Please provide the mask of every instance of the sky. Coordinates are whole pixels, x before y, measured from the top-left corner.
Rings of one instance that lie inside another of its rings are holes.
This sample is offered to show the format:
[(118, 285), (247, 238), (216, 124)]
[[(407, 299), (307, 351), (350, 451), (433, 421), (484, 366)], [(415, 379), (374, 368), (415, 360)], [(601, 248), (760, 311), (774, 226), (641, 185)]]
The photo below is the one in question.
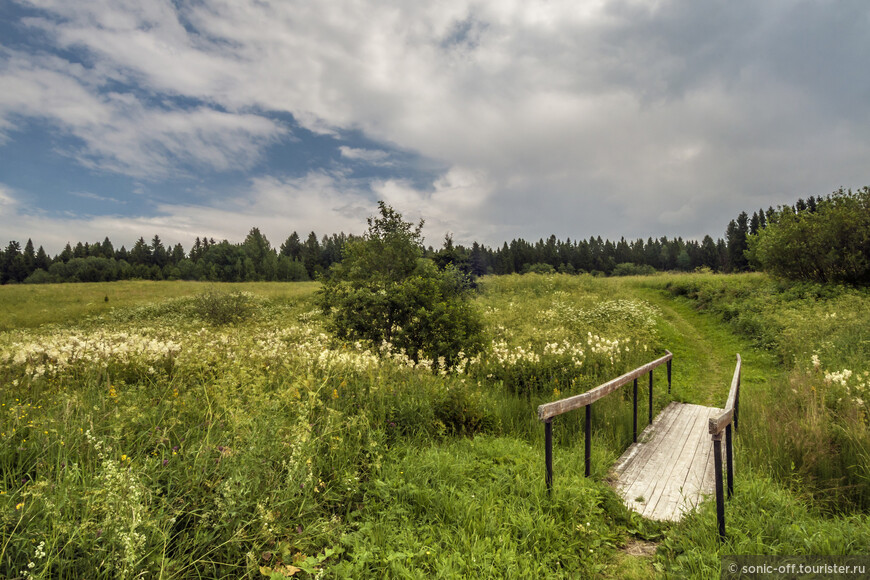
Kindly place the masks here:
[(728, 221), (740, 213), (870, 183), (870, 4), (866, 0), (816, 1), (752, 0), (445, 0), (437, 2), (410, 0), (0, 0), (0, 242), (32, 240), (54, 254), (68, 242), (112, 240), (116, 247), (156, 235), (189, 249), (196, 235), (239, 242), (256, 226), (277, 247), (292, 233), (362, 233), (381, 199), (412, 221), (424, 218), (426, 242), (438, 247), (448, 232), (458, 244), (476, 241), (492, 246), (514, 239), (571, 238), (723, 237)]

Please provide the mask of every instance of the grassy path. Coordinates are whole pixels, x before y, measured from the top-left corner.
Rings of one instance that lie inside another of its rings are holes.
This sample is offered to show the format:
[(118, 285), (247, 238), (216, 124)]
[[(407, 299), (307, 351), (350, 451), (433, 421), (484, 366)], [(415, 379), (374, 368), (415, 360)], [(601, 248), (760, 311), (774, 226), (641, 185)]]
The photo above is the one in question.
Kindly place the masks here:
[[(751, 423), (760, 417), (759, 409), (767, 399), (768, 383), (784, 376), (785, 372), (770, 353), (757, 349), (750, 341), (737, 335), (715, 315), (699, 312), (690, 300), (675, 297), (654, 282), (643, 280), (610, 280), (618, 289), (634, 298), (642, 299), (655, 306), (663, 313), (658, 329), (663, 343), (674, 355), (672, 396), (677, 401), (715, 407), (723, 406), (727, 397), (736, 364), (736, 354), (740, 354), (743, 361), (741, 409), (745, 424), (753, 431)], [(646, 556), (622, 552), (605, 572), (608, 578), (662, 578), (661, 570), (654, 568), (654, 560)], [(738, 466), (747, 458), (741, 451), (743, 440), (738, 438), (735, 449)], [(664, 532), (665, 538), (673, 534), (672, 530)]]
[(678, 401), (717, 407), (724, 405), (735, 368), (737, 353), (743, 360), (742, 387), (750, 397), (753, 391), (766, 391), (767, 384), (774, 376), (781, 376), (784, 372), (771, 354), (757, 349), (749, 341), (734, 334), (724, 323), (714, 316), (697, 311), (689, 301), (673, 297), (662, 289), (649, 286), (642, 282), (629, 283), (634, 295), (658, 307), (664, 316), (659, 328), (663, 341), (674, 355), (673, 397)]

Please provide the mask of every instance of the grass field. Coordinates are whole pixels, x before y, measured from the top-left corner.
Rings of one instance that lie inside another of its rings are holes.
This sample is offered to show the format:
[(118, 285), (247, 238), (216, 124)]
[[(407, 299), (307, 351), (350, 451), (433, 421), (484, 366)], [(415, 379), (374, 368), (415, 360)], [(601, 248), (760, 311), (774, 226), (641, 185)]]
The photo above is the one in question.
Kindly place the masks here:
[[(844, 288), (784, 287), (761, 276), (662, 276), (618, 279), (528, 275), (484, 278), (476, 301), (486, 320), (490, 348), (452, 373), (435, 373), (397, 353), (331, 340), (313, 303), (316, 283), (213, 285), (178, 282), (136, 282), (0, 288), (0, 576), (44, 578), (264, 578), (269, 577), (430, 578), (719, 577), (719, 554), (855, 554), (869, 551), (867, 423), (862, 394), (866, 386), (869, 294)], [(593, 477), (583, 478), (581, 417), (561, 417), (556, 425), (555, 488), (551, 498), (544, 489), (542, 431), (534, 410), (540, 403), (577, 393), (659, 356), (665, 347), (674, 353), (674, 392), (655, 391), (656, 411), (673, 399), (720, 406), (726, 397), (737, 351), (744, 358), (743, 417), (737, 442), (736, 495), (727, 505), (729, 540), (719, 545), (714, 511), (709, 502), (677, 524), (651, 523), (628, 511), (605, 482), (607, 471), (631, 438), (630, 404), (618, 392), (603, 401), (594, 426)], [(236, 295), (248, 316), (232, 324), (218, 325), (202, 299), (205, 291)]]

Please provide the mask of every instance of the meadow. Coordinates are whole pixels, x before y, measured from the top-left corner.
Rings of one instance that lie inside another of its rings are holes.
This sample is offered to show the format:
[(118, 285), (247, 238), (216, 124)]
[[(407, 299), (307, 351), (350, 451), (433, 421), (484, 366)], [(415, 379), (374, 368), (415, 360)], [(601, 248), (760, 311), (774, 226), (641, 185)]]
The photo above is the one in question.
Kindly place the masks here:
[[(0, 288), (0, 575), (12, 578), (306, 578), (719, 577), (719, 554), (856, 554), (870, 551), (867, 415), (866, 411), (869, 293), (840, 287), (779, 285), (763, 276), (675, 275), (629, 278), (529, 274), (483, 278), (476, 301), (486, 320), (488, 348), (447, 371), (434, 361), (413, 361), (389, 344), (340, 343), (326, 333), (314, 300), (316, 283), (225, 284), (132, 282)], [(718, 543), (715, 512), (709, 501), (676, 525), (649, 522), (628, 511), (606, 482), (608, 470), (631, 438), (631, 403), (627, 390), (609, 396), (595, 411), (592, 478), (583, 477), (581, 416), (567, 416), (556, 423), (555, 486), (551, 497), (544, 488), (543, 427), (535, 416), (536, 405), (583, 391), (661, 355), (665, 347), (674, 353), (674, 389), (653, 394), (656, 412), (673, 399), (720, 406), (727, 394), (736, 351), (744, 357), (744, 413), (737, 443), (736, 494), (727, 507), (729, 540)], [(229, 304), (239, 317), (222, 318)]]

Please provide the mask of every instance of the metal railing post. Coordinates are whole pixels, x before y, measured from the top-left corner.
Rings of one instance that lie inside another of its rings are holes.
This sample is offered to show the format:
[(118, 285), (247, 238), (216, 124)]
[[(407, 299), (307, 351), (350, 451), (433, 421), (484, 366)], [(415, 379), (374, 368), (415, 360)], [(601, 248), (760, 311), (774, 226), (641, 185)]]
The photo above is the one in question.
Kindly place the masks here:
[(672, 380), (672, 359), (667, 361), (666, 366), (667, 364), (667, 370), (668, 390), (668, 394), (672, 393), (671, 392)]
[(638, 404), (637, 406), (638, 398), (638, 382), (636, 377), (633, 382), (633, 440), (636, 444), (637, 440), (637, 420)]
[(648, 424), (651, 424), (653, 419), (653, 371), (651, 370), (649, 374), (649, 395)]
[(725, 429), (726, 456), (727, 478), (727, 494), (729, 499), (732, 497), (734, 484), (733, 469), (733, 457), (732, 434), (731, 425), (729, 424)]
[(591, 475), (591, 416), (592, 404), (590, 403), (586, 408), (585, 414), (586, 418), (585, 425), (585, 476), (588, 477)]
[(546, 479), (546, 485), (548, 494), (552, 494), (553, 481), (552, 458), (552, 419), (545, 421), (545, 457)]
[(726, 536), (725, 526), (724, 505), (721, 442), (722, 437), (721, 432), (713, 435), (714, 459), (715, 483), (716, 506), (718, 529), (720, 540), (724, 540)]

